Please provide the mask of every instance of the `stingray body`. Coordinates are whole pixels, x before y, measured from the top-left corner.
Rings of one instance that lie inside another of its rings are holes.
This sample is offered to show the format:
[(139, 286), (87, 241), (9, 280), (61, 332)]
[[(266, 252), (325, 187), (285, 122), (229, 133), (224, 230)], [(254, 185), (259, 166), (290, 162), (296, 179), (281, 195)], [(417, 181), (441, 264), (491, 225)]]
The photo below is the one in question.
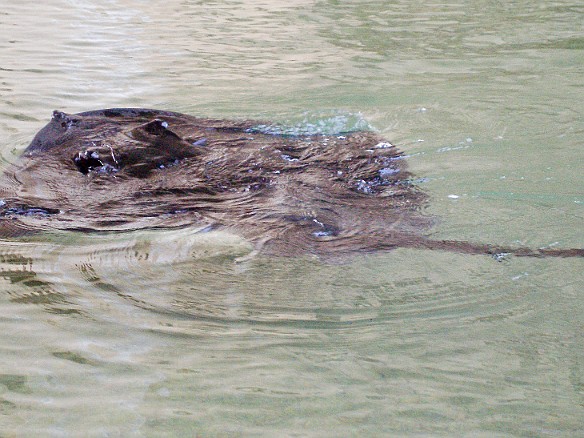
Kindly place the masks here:
[(350, 253), (393, 249), (399, 247), (427, 248), (475, 254), (511, 253), (528, 256), (583, 256), (583, 250), (507, 248), (464, 242), (432, 240), (424, 236), (433, 221), (421, 212), (428, 197), (413, 184), (401, 151), (373, 132), (352, 132), (335, 135), (271, 135), (261, 122), (205, 119), (177, 113), (147, 109), (120, 108), (69, 114), (55, 111), (51, 120), (35, 137), (15, 165), (4, 174), (8, 181), (3, 192), (0, 210), (0, 230), (23, 233), (54, 229), (90, 232), (132, 230), (143, 228), (189, 226), (210, 229), (227, 229), (243, 236), (264, 252), (280, 255), (313, 254), (326, 257)]

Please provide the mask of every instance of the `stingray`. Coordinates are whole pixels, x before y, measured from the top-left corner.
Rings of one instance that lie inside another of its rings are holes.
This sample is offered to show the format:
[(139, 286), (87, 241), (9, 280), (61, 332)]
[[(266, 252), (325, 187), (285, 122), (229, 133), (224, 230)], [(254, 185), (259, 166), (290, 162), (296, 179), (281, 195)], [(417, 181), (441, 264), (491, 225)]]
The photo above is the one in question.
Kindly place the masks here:
[(119, 232), (149, 228), (193, 227), (201, 232), (217, 229), (227, 230), (248, 239), (258, 251), (279, 256), (315, 255), (327, 258), (354, 253), (392, 250), (396, 248), (419, 248), (471, 254), (489, 254), (497, 258), (507, 254), (536, 257), (555, 256), (559, 257), (584, 256), (584, 249), (506, 247), (461, 241), (431, 239), (427, 235), (435, 219), (423, 212), (429, 198), (415, 183), (402, 152), (375, 132), (348, 132), (335, 135), (288, 135), (280, 133), (269, 124), (261, 121), (236, 121), (200, 118), (173, 112), (133, 108), (115, 108), (72, 114), (55, 111), (49, 123), (40, 130), (15, 164), (5, 172), (0, 205), (0, 233), (12, 236), (52, 230), (70, 230), (82, 232)]

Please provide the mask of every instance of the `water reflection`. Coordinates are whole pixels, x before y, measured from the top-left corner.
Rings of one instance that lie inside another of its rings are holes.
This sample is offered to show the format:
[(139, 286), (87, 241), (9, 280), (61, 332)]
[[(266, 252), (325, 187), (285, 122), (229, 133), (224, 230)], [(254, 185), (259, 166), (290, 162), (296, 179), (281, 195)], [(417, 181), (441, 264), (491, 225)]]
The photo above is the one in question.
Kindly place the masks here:
[[(250, 246), (238, 237), (217, 232), (206, 233), (196, 229), (174, 230), (176, 231), (130, 233), (107, 236), (102, 235), (86, 236), (75, 234), (49, 237), (49, 242), (19, 243), (4, 242), (3, 247), (4, 252), (0, 260), (0, 276), (13, 284), (18, 292), (10, 290), (11, 301), (30, 304), (42, 304), (53, 311), (67, 313), (67, 309), (58, 309), (54, 306), (74, 305), (81, 291), (114, 294), (120, 298), (134, 300), (138, 306), (142, 301), (133, 298), (134, 294), (139, 294), (144, 283), (151, 287), (160, 282), (168, 287), (180, 280), (174, 267), (202, 259), (226, 258), (231, 261), (250, 251)], [(137, 277), (141, 283), (132, 283)]]

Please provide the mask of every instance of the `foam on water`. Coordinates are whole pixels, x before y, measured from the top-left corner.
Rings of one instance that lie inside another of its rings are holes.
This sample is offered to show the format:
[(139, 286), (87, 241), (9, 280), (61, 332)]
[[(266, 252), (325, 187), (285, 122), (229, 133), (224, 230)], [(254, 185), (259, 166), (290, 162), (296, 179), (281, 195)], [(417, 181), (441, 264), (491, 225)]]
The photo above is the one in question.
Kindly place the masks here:
[(349, 132), (364, 130), (374, 130), (361, 113), (354, 113), (337, 110), (332, 110), (327, 112), (323, 111), (309, 112), (305, 112), (302, 119), (298, 121), (292, 120), (277, 124), (261, 125), (255, 126), (251, 131), (267, 134), (297, 136), (322, 135), (336, 135)]

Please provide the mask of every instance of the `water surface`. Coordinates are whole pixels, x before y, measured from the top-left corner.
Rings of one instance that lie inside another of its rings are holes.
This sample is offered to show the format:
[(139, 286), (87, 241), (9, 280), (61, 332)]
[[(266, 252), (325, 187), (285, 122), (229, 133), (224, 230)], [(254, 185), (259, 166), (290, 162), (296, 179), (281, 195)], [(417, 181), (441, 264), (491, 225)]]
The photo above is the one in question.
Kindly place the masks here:
[[(501, 264), (487, 257), (412, 250), (355, 257), (340, 265), (309, 258), (252, 258), (238, 264), (234, 260), (249, 253), (250, 245), (236, 236), (185, 229), (102, 235), (54, 233), (26, 239), (3, 236), (0, 245), (0, 435), (5, 436), (546, 436), (584, 436), (584, 315), (581, 260), (511, 258)], [(49, 1), (14, 3), (0, 11), (0, 154), (4, 168), (15, 159), (56, 108), (71, 112), (118, 106), (147, 106), (203, 116), (273, 120), (292, 129), (317, 129), (329, 133), (371, 127), (401, 146), (431, 201), (427, 213), (441, 217), (432, 237), (511, 245), (583, 247), (584, 183), (582, 176), (584, 7), (575, 1), (501, 3), (493, 0), (472, 2), (354, 1), (168, 1), (155, 4), (141, 0)]]

